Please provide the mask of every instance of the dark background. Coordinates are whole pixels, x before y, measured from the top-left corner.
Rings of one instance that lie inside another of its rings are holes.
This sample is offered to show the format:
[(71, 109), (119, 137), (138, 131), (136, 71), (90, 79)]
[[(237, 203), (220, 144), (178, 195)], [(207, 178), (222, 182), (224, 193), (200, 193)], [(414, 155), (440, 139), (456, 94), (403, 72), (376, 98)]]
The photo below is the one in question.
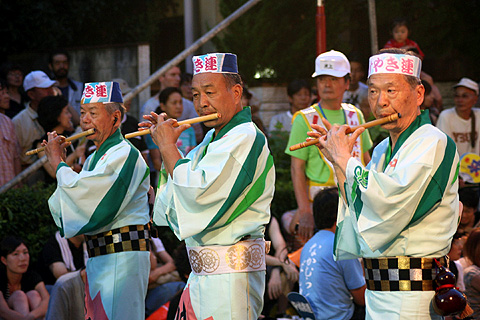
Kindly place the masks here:
[[(0, 49), (0, 62), (21, 60), (28, 72), (36, 62), (34, 57), (44, 55), (54, 48), (60, 47), (71, 49), (104, 45), (117, 45), (148, 42), (151, 47), (152, 71), (158, 69), (165, 60), (170, 59), (184, 49), (183, 14), (177, 0), (89, 0), (77, 1), (43, 0), (21, 0), (11, 1), (1, 0), (0, 18), (2, 22), (0, 33), (3, 43)], [(218, 49), (236, 53), (239, 60), (239, 68), (251, 85), (260, 82), (284, 83), (296, 77), (308, 77), (312, 74), (316, 54), (315, 29), (316, 0), (263, 0), (213, 40)], [(376, 0), (378, 42), (380, 49), (390, 37), (391, 25), (394, 18), (403, 17), (409, 21), (410, 39), (416, 41), (425, 54), (424, 69), (437, 81), (455, 81), (464, 76), (479, 81), (480, 35), (478, 31), (480, 11), (480, 1), (474, 0), (406, 0), (400, 1)], [(327, 26), (327, 50), (334, 49), (344, 52), (349, 57), (359, 57), (366, 65), (370, 52), (370, 39), (367, 0), (325, 0), (325, 7)], [(220, 4), (221, 13), (225, 17), (243, 4), (247, 0), (222, 0)], [(254, 80), (254, 75), (267, 69), (272, 73), (259, 80)]]

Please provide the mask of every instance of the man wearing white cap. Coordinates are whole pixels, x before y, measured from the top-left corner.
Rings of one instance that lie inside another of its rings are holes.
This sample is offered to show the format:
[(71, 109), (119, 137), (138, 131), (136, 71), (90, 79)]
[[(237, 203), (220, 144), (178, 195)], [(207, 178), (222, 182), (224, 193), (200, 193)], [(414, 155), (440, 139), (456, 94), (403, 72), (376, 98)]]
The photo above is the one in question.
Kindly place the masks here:
[[(334, 252), (338, 261), (363, 256), (367, 286), (365, 295), (367, 319), (444, 319), (432, 309), (432, 299), (435, 294), (432, 280), (438, 272), (434, 258), (441, 262), (449, 250), (459, 217), (458, 181), (457, 177), (458, 159), (455, 143), (443, 132), (431, 125), (427, 111), (421, 112), (419, 107), (423, 102), (424, 89), (420, 81), (421, 62), (419, 58), (408, 54), (402, 49), (384, 49), (371, 57), (369, 63), (369, 105), (377, 119), (401, 112), (401, 119), (382, 125), (391, 134), (374, 149), (371, 161), (366, 167), (351, 155), (352, 145), (364, 129), (360, 128), (350, 135), (345, 134), (346, 126), (333, 125), (328, 131), (317, 125), (312, 127), (325, 135), (318, 144), (326, 157), (333, 163), (341, 195), (335, 240)], [(321, 136), (317, 132), (311, 136)]]
[[(289, 141), (285, 152), (291, 156), (291, 175), (298, 207), (291, 226), (298, 224), (298, 234), (307, 240), (313, 236), (314, 220), (313, 221), (312, 201), (317, 192), (327, 187), (336, 186), (332, 165), (317, 148), (305, 148), (293, 151), (288, 150), (290, 146), (303, 142), (308, 138), (307, 132), (312, 131), (312, 124), (323, 124), (321, 119), (325, 118), (331, 123), (355, 126), (365, 122), (362, 112), (351, 104), (342, 103), (344, 92), (348, 89), (350, 81), (350, 63), (343, 53), (332, 50), (317, 56), (315, 64), (315, 73), (311, 76), (316, 78), (317, 88), (320, 102), (294, 114)], [(351, 154), (358, 159), (365, 165), (370, 161), (368, 150), (373, 146), (369, 135), (367, 131), (356, 141)]]
[(264, 229), (270, 218), (270, 205), (273, 195), (275, 176), (273, 161), (264, 134), (252, 123), (250, 107), (241, 107), (242, 82), (237, 69), (236, 55), (227, 53), (214, 53), (192, 57), (195, 70), (192, 83), (193, 101), (198, 114), (202, 116), (217, 113), (220, 118), (205, 122), (206, 126), (212, 128), (201, 143), (183, 158), (180, 154), (175, 143), (179, 136), (189, 125), (174, 127), (175, 119), (165, 120), (166, 114), (150, 116), (148, 120), (152, 121), (152, 138), (159, 147), (165, 169), (161, 175), (154, 210), (154, 223), (158, 225), (169, 225), (179, 239), (185, 239), (192, 271), (177, 310), (177, 319), (222, 319), (257, 319), (262, 309), (265, 286), (265, 252)]
[(437, 123), (437, 127), (443, 131), (455, 141), (460, 156), (466, 153), (474, 153), (480, 156), (480, 142), (479, 138), (480, 130), (480, 109), (473, 107), (478, 100), (479, 92), (479, 87), (478, 83), (468, 78), (462, 78), (454, 87), (455, 92), (454, 99), (455, 107), (442, 111), (439, 116)]
[(33, 71), (26, 75), (23, 83), (24, 89), (31, 101), (29, 103), (24, 110), (23, 110), (12, 119), (15, 126), (16, 134), (22, 150), (21, 157), (21, 162), (23, 167), (30, 165), (35, 161), (36, 155), (26, 156), (25, 152), (32, 149), (34, 141), (41, 139), (45, 133), (42, 127), (38, 122), (37, 118), (38, 118), (37, 110), (39, 102), (45, 97), (54, 95), (54, 90), (53, 86), (58, 83), (52, 80), (42, 71)]
[(49, 206), (54, 220), (62, 236), (69, 238), (84, 234), (89, 256), (86, 266), (87, 275), (85, 293), (86, 314), (84, 319), (119, 320), (144, 319), (146, 294), (150, 267), (149, 254), (149, 233), (146, 225), (149, 221), (149, 208), (147, 198), (149, 187), (149, 170), (139, 151), (123, 138), (119, 128), (124, 112), (123, 99), (118, 83), (114, 82), (86, 83), (81, 100), (81, 125), (84, 130), (95, 129), (94, 133), (86, 138), (93, 141), (96, 146), (96, 151), (88, 157), (80, 173), (76, 173), (65, 163), (64, 150), (69, 144), (63, 136), (57, 136), (56, 132), (48, 132), (48, 143), (44, 142), (49, 163), (56, 170), (57, 188), (49, 200)]

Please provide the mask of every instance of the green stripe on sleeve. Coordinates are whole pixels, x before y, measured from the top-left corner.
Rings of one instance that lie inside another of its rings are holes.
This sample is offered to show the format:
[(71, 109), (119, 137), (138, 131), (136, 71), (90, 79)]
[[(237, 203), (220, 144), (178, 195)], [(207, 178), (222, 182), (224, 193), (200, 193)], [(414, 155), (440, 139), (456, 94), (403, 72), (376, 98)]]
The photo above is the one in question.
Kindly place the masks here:
[(265, 145), (265, 136), (257, 129), (256, 137), (253, 145), (243, 165), (241, 170), (238, 175), (230, 193), (220, 209), (210, 222), (207, 228), (215, 224), (228, 210), (249, 185), (253, 182), (253, 176), (256, 170), (258, 160), (260, 156)]
[(134, 148), (130, 148), (129, 154), (116, 180), (112, 186), (96, 208), (89, 221), (77, 234), (81, 234), (94, 231), (112, 222), (116, 215), (126, 195), (132, 179), (139, 154), (138, 150)]
[(266, 183), (266, 177), (268, 173), (274, 164), (272, 155), (269, 155), (267, 161), (265, 169), (244, 198), (231, 215), (225, 224), (228, 224), (236, 218), (242, 213), (246, 211), (248, 207), (252, 205), (263, 193)]
[(424, 216), (436, 203), (440, 202), (445, 192), (452, 169), (452, 165), (455, 158), (456, 150), (456, 146), (452, 139), (447, 136), (447, 144), (444, 157), (440, 165), (436, 171), (425, 191), (419, 204), (410, 222), (412, 224)]

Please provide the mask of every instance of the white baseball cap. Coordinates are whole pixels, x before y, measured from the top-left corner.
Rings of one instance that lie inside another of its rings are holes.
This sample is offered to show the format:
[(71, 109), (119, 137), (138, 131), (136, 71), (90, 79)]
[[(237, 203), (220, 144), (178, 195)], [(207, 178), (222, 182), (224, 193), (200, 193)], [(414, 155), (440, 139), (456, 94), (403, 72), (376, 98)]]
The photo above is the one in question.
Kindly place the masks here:
[(476, 95), (479, 95), (479, 87), (478, 83), (468, 78), (464, 77), (455, 85), (453, 86), (454, 88), (462, 86), (470, 89), (474, 91), (475, 91)]
[(328, 75), (336, 77), (343, 77), (350, 73), (350, 64), (346, 56), (342, 53), (338, 51), (332, 50), (321, 54), (316, 58), (315, 63), (315, 71), (312, 75), (312, 77), (316, 77), (322, 75)]
[(23, 85), (25, 91), (27, 91), (34, 88), (48, 88), (56, 84), (58, 84), (58, 82), (50, 79), (43, 71), (33, 71), (26, 75)]

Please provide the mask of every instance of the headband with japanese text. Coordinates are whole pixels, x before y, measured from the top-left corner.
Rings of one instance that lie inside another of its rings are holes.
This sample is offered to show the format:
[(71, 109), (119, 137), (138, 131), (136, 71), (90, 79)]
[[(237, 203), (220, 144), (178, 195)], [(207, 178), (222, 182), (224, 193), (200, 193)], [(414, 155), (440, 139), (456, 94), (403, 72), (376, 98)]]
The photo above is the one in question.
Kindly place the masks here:
[(210, 53), (203, 55), (199, 56), (195, 56), (192, 58), (194, 71), (194, 75), (207, 72), (214, 73), (238, 73), (237, 61), (237, 57), (235, 54), (227, 53)]
[(389, 73), (398, 74), (402, 74), (415, 77), (420, 78), (421, 68), (422, 64), (420, 59), (417, 57), (412, 55), (398, 54), (387, 53), (383, 53), (370, 57), (369, 62), (368, 77), (374, 74)]
[(123, 103), (123, 99), (121, 91), (118, 82), (93, 82), (91, 83), (86, 83), (84, 89), (81, 100), (81, 104), (96, 103), (107, 103), (114, 102)]

